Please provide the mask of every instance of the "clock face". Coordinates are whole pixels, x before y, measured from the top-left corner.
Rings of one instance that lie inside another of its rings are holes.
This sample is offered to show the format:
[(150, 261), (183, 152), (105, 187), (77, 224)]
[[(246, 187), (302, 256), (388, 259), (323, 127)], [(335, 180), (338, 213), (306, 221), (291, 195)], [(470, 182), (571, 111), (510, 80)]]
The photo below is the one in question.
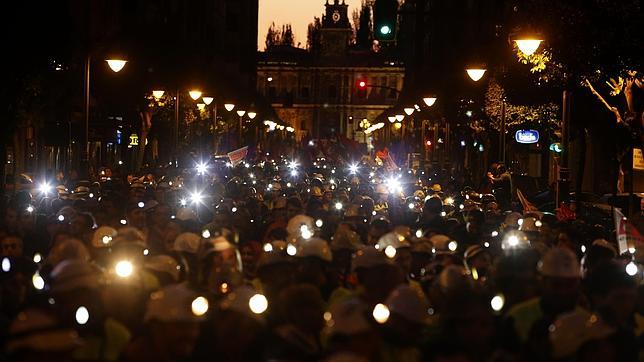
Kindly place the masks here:
[(338, 11), (334, 11), (334, 13), (332, 15), (332, 19), (336, 24), (340, 19), (340, 13)]

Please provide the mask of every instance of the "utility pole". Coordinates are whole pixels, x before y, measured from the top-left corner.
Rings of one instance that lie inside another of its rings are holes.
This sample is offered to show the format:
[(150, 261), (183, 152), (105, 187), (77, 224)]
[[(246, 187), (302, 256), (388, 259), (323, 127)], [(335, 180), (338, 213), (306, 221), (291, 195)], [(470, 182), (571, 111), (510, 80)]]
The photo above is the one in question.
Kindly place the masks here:
[(569, 131), (570, 119), (571, 99), (572, 95), (569, 90), (563, 90), (562, 106), (562, 110), (561, 133), (563, 149), (560, 157), (560, 161), (559, 175), (557, 183), (557, 195), (556, 199), (557, 203), (555, 207), (559, 207), (562, 201), (566, 201), (569, 197), (569, 182), (570, 184), (569, 175), (570, 175), (569, 168)]

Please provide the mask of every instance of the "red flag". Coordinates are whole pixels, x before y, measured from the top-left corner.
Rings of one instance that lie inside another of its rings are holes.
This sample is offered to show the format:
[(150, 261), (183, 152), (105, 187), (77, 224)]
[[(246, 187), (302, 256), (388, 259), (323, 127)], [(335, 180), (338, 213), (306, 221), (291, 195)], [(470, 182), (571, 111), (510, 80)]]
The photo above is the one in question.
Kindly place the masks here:
[(627, 220), (619, 208), (614, 208), (614, 218), (616, 234), (618, 245), (620, 255), (629, 251), (629, 248), (634, 248), (636, 249), (644, 247), (644, 239), (637, 229), (630, 223)]
[(521, 191), (517, 187), (517, 196), (524, 210), (524, 212), (537, 211), (538, 211), (538, 208), (527, 199)]
[(228, 153), (227, 155), (232, 165), (235, 166), (241, 162), (246, 156), (248, 152), (248, 146), (246, 146)]

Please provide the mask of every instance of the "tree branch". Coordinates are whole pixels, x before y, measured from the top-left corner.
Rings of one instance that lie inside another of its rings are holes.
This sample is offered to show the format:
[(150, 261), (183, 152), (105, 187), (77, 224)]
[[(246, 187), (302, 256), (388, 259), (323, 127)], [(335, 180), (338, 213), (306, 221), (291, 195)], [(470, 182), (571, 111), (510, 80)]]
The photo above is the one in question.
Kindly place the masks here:
[(622, 122), (622, 118), (617, 107), (614, 107), (609, 104), (595, 89), (588, 79), (585, 80), (587, 85), (590, 89), (593, 94), (602, 102), (609, 111), (615, 114), (617, 123), (621, 123)]

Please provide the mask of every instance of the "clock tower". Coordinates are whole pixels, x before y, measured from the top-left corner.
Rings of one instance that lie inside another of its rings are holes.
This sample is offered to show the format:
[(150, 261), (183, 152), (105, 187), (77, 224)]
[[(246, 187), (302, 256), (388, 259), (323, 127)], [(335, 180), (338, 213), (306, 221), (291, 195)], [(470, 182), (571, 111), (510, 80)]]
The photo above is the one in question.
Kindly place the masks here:
[(325, 15), (323, 16), (321, 32), (322, 54), (329, 57), (340, 57), (346, 55), (346, 51), (349, 44), (352, 31), (348, 16), (348, 6), (344, 0), (340, 3), (340, 0), (332, 0), (333, 4), (326, 0), (325, 9)]

